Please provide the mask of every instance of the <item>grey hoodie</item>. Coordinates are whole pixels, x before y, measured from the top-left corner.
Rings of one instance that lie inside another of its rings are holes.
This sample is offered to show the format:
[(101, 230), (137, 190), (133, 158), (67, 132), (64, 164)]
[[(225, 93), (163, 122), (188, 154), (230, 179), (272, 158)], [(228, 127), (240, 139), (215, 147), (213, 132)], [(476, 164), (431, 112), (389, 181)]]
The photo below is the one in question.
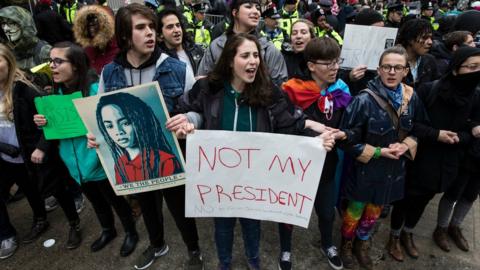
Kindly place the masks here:
[[(265, 62), (267, 68), (271, 76), (273, 82), (278, 86), (279, 86), (288, 79), (287, 69), (286, 64), (282, 55), (279, 50), (277, 50), (272, 42), (268, 41), (264, 35), (258, 38), (262, 51), (261, 53)], [(224, 47), (227, 40), (227, 35), (224, 33), (219, 37), (214, 40), (206, 51), (200, 63), (198, 70), (198, 75), (206, 75), (213, 70), (215, 64), (219, 59)]]

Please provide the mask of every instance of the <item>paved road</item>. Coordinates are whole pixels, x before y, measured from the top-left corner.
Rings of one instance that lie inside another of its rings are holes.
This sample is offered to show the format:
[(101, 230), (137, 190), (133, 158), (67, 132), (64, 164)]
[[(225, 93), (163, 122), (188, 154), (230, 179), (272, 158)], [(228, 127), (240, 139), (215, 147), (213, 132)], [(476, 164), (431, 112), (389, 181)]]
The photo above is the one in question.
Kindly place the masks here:
[[(135, 259), (148, 245), (145, 228), (141, 219), (137, 223), (141, 238), (136, 251), (127, 258), (121, 258), (118, 253), (123, 240), (123, 232), (105, 249), (97, 253), (91, 253), (89, 249), (90, 245), (98, 235), (100, 229), (90, 204), (81, 214), (81, 223), (84, 239), (81, 247), (72, 251), (66, 249), (65, 244), (68, 231), (68, 227), (60, 208), (49, 214), (49, 220), (52, 226), (39, 240), (29, 245), (21, 245), (14, 256), (6, 260), (0, 261), (0, 270), (7, 270), (15, 269), (28, 270), (32, 269), (48, 270), (60, 269), (73, 270), (108, 270), (133, 269), (133, 263)], [(469, 214), (465, 222), (465, 234), (471, 246), (471, 251), (467, 253), (461, 251), (454, 247), (451, 252), (445, 253), (434, 245), (431, 235), (435, 226), (438, 197), (428, 206), (425, 214), (417, 228), (416, 235), (416, 242), (421, 252), (421, 257), (417, 260), (408, 258), (402, 263), (394, 262), (384, 251), (388, 233), (388, 219), (382, 221), (373, 240), (372, 256), (378, 259), (376, 270), (384, 269), (389, 270), (397, 269), (414, 270), (418, 269), (453, 270), (467, 270), (480, 269), (480, 222), (480, 205), (477, 201), (473, 210)], [(294, 269), (329, 269), (325, 258), (315, 246), (320, 237), (316, 225), (316, 218), (312, 217), (309, 230), (297, 228), (294, 233), (293, 255)], [(149, 269), (181, 269), (186, 257), (186, 249), (175, 226), (171, 217), (167, 213), (166, 224), (166, 238), (171, 251), (164, 257), (156, 261)], [(278, 254), (278, 240), (277, 225), (270, 222), (263, 222), (262, 227), (261, 256), (263, 269), (273, 270), (277, 269), (276, 262)], [(204, 254), (207, 269), (215, 269), (217, 264), (213, 239), (213, 223), (211, 219), (199, 219), (198, 224), (201, 244)], [(26, 234), (30, 225), (31, 212), (26, 201), (26, 199), (8, 206), (12, 221), (21, 236)], [(235, 269), (245, 269), (243, 250), (240, 233), (237, 226), (234, 260)], [(46, 248), (42, 246), (43, 240), (54, 238), (57, 242), (52, 248)], [(335, 242), (340, 243), (338, 230), (335, 234)], [(121, 227), (117, 220), (117, 230), (121, 233)], [(337, 228), (339, 228), (339, 221), (337, 217)]]

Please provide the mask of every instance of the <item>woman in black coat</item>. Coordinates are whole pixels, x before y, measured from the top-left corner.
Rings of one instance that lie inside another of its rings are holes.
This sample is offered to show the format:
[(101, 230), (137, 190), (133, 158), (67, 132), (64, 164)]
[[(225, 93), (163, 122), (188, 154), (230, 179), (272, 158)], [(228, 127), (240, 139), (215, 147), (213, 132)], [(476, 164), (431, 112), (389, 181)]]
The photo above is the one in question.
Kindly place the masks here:
[[(33, 115), (37, 113), (34, 104), (34, 98), (42, 95), (24, 76), (16, 67), (15, 57), (7, 47), (0, 45), (0, 69), (1, 109), (0, 142), (19, 149), (18, 155), (12, 156), (2, 153), (0, 157), (0, 171), (2, 171), (2, 184), (0, 188), (4, 195), (4, 189), (9, 188), (8, 180), (15, 179), (17, 183), (24, 191), (34, 214), (33, 223), (30, 233), (22, 239), (24, 243), (34, 242), (49, 226), (43, 201), (39, 191), (47, 185), (51, 188), (53, 194), (59, 202), (73, 230), (77, 228), (80, 220), (75, 208), (73, 197), (67, 192), (65, 180), (68, 176), (68, 172), (59, 157), (55, 145), (45, 140), (42, 131), (37, 128), (33, 121)], [(74, 235), (70, 231), (67, 248), (77, 248), (81, 240), (79, 234)]]
[[(395, 203), (391, 220), (392, 240), (398, 243), (398, 239), (404, 245), (407, 253), (412, 257), (418, 257), (418, 252), (412, 238), (412, 232), (421, 217), (426, 206), (437, 193), (446, 192), (463, 184), (458, 179), (461, 173), (460, 166), (464, 161), (467, 149), (472, 139), (472, 123), (480, 121), (480, 93), (476, 88), (480, 80), (480, 49), (465, 47), (458, 50), (454, 53), (449, 68), (449, 72), (439, 80), (424, 85), (416, 90), (425, 105), (430, 121), (430, 127), (415, 122), (415, 134), (419, 140), (419, 145), (416, 160), (407, 167), (406, 195), (404, 199)], [(403, 260), (403, 255), (398, 244), (396, 248), (389, 251), (396, 260)], [(437, 228), (433, 238), (443, 241), (446, 236), (443, 228)], [(447, 206), (444, 210), (440, 202), (439, 218), (449, 211)]]

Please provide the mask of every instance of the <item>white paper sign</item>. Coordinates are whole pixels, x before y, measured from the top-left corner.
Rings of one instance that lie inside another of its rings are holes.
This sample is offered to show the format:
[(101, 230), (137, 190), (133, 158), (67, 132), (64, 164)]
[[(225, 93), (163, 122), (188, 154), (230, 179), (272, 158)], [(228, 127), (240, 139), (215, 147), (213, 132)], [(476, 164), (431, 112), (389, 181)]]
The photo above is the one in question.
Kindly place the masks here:
[(325, 159), (326, 153), (320, 139), (316, 138), (266, 133), (197, 130), (187, 137), (186, 180), (186, 206), (185, 213), (187, 217), (241, 217), (262, 220), (267, 220), (292, 224), (307, 228), (311, 214), (317, 190)]
[(362, 64), (367, 65), (369, 70), (375, 70), (378, 66), (378, 62), (383, 51), (388, 48), (394, 46), (398, 29), (396, 28), (369, 26), (347, 24), (345, 29), (344, 42), (341, 53), (341, 58), (345, 59), (342, 65), (343, 68), (353, 68)]

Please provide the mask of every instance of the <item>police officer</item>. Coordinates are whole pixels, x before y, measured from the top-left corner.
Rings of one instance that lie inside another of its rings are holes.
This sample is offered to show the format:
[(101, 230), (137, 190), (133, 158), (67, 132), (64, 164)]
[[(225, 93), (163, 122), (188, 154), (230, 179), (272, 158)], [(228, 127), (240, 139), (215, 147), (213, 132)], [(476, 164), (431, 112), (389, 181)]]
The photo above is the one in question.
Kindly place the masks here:
[(182, 9), (182, 13), (186, 21), (189, 25), (193, 23), (193, 16), (194, 18), (192, 7), (192, 0), (184, 0), (183, 3)]
[(395, 2), (387, 5), (387, 11), (386, 16), (385, 27), (399, 28), (401, 21), (403, 17), (403, 12), (404, 6), (403, 4), (399, 2)]
[(432, 2), (423, 2), (421, 8), (421, 18), (426, 20), (430, 22), (434, 31), (438, 30), (439, 26), (439, 25), (436, 21), (434, 15), (433, 17), (434, 9)]
[(208, 6), (206, 3), (197, 3), (192, 6), (193, 16), (192, 23), (190, 23), (188, 27), (187, 32), (191, 34), (192, 40), (194, 40), (194, 43), (203, 47), (203, 48), (207, 48), (210, 44), (211, 40), (211, 30), (213, 26), (208, 20), (205, 20), (205, 14), (207, 10)]
[(292, 24), (300, 18), (300, 16), (299, 12), (297, 8), (297, 0), (285, 0), (285, 2), (284, 6), (281, 11), (280, 15), (281, 17), (279, 23), (280, 21), (280, 28), (289, 36), (290, 36), (291, 28)]
[(323, 9), (319, 7), (319, 8), (315, 10), (312, 14), (312, 22), (314, 23), (315, 27), (315, 34), (317, 37), (321, 37), (325, 36), (330, 37), (337, 41), (337, 42), (341, 47), (343, 44), (343, 40), (339, 33), (334, 30), (333, 28), (327, 21), (326, 15)]
[(264, 25), (262, 31), (264, 35), (266, 35), (267, 39), (273, 42), (276, 48), (280, 50), (287, 34), (284, 35), (284, 33), (282, 29), (278, 27), (279, 23), (280, 16), (277, 11), (276, 7), (271, 7), (263, 11), (262, 16), (264, 19)]

